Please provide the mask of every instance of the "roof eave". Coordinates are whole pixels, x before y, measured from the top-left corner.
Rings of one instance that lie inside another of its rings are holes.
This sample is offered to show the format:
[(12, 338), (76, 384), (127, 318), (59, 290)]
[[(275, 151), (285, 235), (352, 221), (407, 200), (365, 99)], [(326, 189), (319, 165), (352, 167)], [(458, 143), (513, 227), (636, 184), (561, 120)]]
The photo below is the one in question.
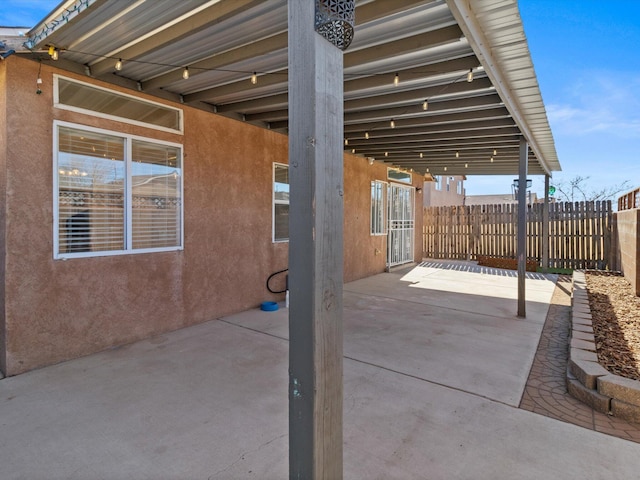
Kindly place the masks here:
[[(559, 171), (560, 167), (555, 150), (550, 153), (541, 147), (538, 137), (533, 131), (527, 118), (516, 98), (512, 93), (509, 87), (510, 83), (507, 79), (500, 61), (494, 55), (491, 44), (484, 33), (492, 27), (481, 23), (482, 21), (473, 10), (470, 2), (466, 0), (446, 0), (450, 10), (482, 65), (500, 97), (535, 154), (539, 163), (547, 175), (551, 176), (553, 171)], [(538, 88), (536, 95), (539, 106), (544, 110), (544, 104)], [(545, 121), (548, 134), (552, 139), (551, 131), (546, 118), (546, 110), (545, 113)], [(529, 63), (528, 68), (536, 75), (529, 55)], [(519, 16), (515, 0), (512, 6), (514, 13)], [(555, 157), (549, 160), (548, 156)], [(476, 0), (482, 2), (487, 0)], [(521, 34), (524, 36), (524, 29)]]

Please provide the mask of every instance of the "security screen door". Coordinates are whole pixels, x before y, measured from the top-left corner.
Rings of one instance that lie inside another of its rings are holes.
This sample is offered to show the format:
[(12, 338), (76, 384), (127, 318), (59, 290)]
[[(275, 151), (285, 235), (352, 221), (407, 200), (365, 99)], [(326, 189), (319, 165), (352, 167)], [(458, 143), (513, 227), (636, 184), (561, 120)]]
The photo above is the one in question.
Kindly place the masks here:
[(388, 231), (388, 242), (387, 263), (389, 267), (413, 261), (414, 259), (414, 230), (415, 226), (414, 213), (414, 187), (406, 186), (390, 183), (388, 191), (389, 197), (388, 206), (389, 210), (388, 217), (389, 226)]

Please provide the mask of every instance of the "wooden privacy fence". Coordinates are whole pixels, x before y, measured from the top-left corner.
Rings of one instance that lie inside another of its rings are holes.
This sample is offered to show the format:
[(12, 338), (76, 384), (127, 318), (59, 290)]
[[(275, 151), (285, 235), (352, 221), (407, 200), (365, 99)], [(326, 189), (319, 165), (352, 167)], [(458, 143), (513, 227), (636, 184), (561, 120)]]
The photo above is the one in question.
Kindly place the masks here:
[[(424, 208), (423, 255), (428, 258), (476, 260), (480, 256), (503, 258), (516, 258), (516, 246), (517, 204), (428, 207)], [(611, 264), (611, 240), (612, 208), (611, 201), (596, 202), (549, 203), (549, 268), (582, 269), (586, 268), (607, 269)], [(543, 219), (544, 203), (528, 205), (527, 211), (526, 253), (528, 258), (541, 264), (543, 256)]]

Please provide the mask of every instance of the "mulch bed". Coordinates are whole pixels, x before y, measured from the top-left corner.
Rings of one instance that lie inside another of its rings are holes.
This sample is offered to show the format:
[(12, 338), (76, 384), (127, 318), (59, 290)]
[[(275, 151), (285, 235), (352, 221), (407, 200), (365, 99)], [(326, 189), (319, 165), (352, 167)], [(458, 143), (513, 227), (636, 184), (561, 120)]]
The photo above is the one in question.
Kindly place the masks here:
[(635, 295), (628, 281), (621, 275), (615, 273), (587, 271), (586, 277), (598, 358), (600, 364), (610, 372), (631, 379), (640, 380), (640, 298)]

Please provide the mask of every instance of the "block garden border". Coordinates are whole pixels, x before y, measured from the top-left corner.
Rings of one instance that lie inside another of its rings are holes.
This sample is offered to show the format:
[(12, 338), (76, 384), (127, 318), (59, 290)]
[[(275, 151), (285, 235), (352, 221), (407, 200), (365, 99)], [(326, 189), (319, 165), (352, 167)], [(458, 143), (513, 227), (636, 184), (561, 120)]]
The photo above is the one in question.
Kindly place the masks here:
[(630, 379), (613, 374), (607, 370), (598, 363), (592, 320), (584, 271), (574, 271), (572, 279), (572, 316), (569, 355), (566, 377), (567, 390), (572, 396), (600, 412), (618, 417), (630, 421), (640, 423), (640, 381)]

